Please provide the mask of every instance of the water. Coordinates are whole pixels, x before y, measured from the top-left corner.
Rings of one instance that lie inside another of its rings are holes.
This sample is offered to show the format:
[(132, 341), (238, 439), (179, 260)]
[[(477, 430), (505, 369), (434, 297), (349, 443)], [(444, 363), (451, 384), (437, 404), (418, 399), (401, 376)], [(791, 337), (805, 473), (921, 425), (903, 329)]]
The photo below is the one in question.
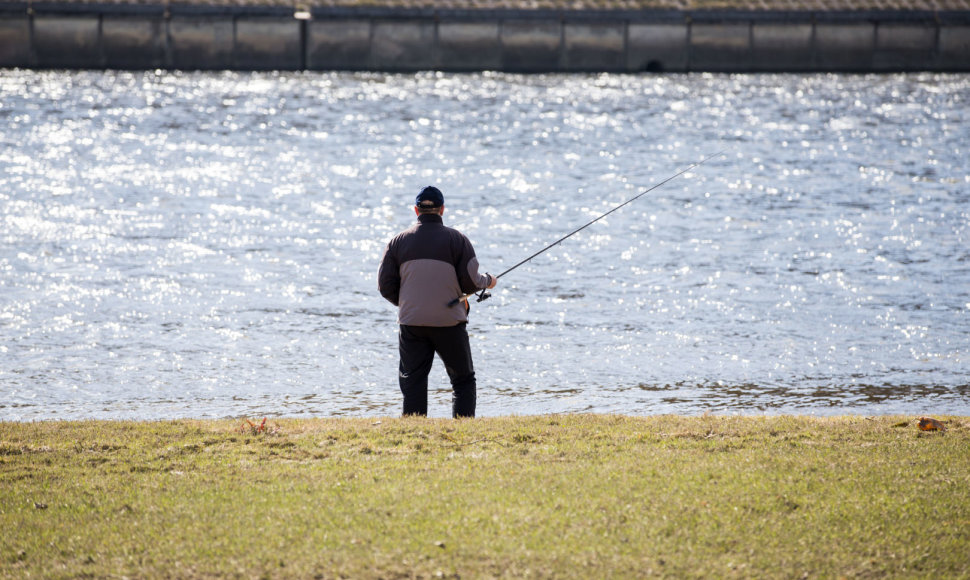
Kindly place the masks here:
[[(479, 384), (479, 416), (573, 412), (630, 413), (970, 414), (970, 75), (761, 75), (573, 76), (63, 72), (0, 71), (0, 420), (273, 416), (370, 416), (398, 414), (395, 311), (376, 294), (376, 269), (386, 240), (412, 222), (412, 198), (423, 185), (436, 184), (447, 196), (446, 221), (471, 237), (485, 269), (497, 273), (568, 232), (694, 162), (723, 148), (724, 154), (672, 181), (506, 276), (490, 301), (473, 305), (471, 331)], [(431, 416), (450, 414), (448, 381), (438, 361), (432, 374)]]

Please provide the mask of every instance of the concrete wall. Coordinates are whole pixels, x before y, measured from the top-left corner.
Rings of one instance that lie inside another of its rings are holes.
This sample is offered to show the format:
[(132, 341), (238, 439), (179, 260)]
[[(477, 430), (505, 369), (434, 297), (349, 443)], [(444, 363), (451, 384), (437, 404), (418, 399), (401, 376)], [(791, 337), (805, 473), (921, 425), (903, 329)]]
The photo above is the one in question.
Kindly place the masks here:
[(20, 15), (0, 13), (0, 67), (16, 67), (28, 66), (31, 62), (31, 50), (32, 46), (31, 29), (31, 22), (26, 13)]
[(627, 27), (627, 38), (626, 71), (650, 71), (654, 72), (671, 71), (690, 71), (689, 52), (689, 26), (682, 23), (672, 22), (651, 23), (631, 22)]
[(105, 67), (118, 69), (163, 68), (166, 64), (166, 24), (162, 19), (139, 16), (105, 16), (101, 22), (101, 38)]
[(875, 46), (875, 25), (870, 22), (826, 22), (816, 24), (815, 29), (816, 65), (819, 69), (839, 72), (844, 71), (866, 71), (872, 69)]
[(306, 66), (312, 70), (366, 70), (372, 68), (371, 59), (371, 21), (367, 19), (342, 19), (338, 20), (315, 20), (308, 23), (306, 40), (307, 48)]
[(689, 68), (693, 70), (718, 71), (732, 71), (740, 68), (751, 68), (751, 24), (747, 22), (697, 22), (690, 27)]
[(799, 72), (812, 71), (816, 67), (812, 58), (805, 58), (813, 53), (814, 27), (811, 23), (769, 23), (759, 22), (752, 24), (750, 56), (752, 65), (756, 63), (762, 70)]
[(560, 56), (562, 44), (562, 25), (560, 21), (551, 19), (539, 20), (528, 20), (512, 18), (502, 22), (500, 41), (502, 53), (502, 70), (519, 72), (533, 72), (559, 70)]
[(357, 70), (408, 71), (420, 70), (544, 72), (548, 71), (669, 72), (710, 71), (732, 72), (815, 71), (857, 72), (914, 71), (970, 71), (970, 13), (794, 13), (471, 11), (412, 11), (381, 9), (315, 9), (310, 20), (295, 18), (291, 9), (263, 7), (211, 7), (33, 3), (29, 4), (0, 4), (0, 66), (43, 68)]
[(943, 24), (939, 28), (937, 61), (941, 70), (968, 70), (970, 61), (970, 24), (964, 25), (949, 25)]
[(32, 47), (38, 61), (49, 67), (92, 68), (101, 66), (101, 17), (88, 15), (64, 16), (57, 15), (51, 16), (42, 15), (33, 18)]
[[(172, 69), (227, 69), (233, 67), (233, 55), (235, 40), (235, 24), (233, 20), (216, 16), (191, 16), (175, 15), (169, 19), (168, 24), (169, 64)], [(45, 66), (45, 62), (39, 61), (38, 66)]]
[(233, 68), (252, 70), (300, 70), (304, 68), (304, 58), (302, 22), (291, 17), (240, 17), (235, 20), (234, 59)]
[(621, 22), (565, 22), (563, 26), (563, 40), (561, 69), (568, 71), (624, 71), (626, 67), (625, 43), (626, 25)]
[(437, 67), (442, 70), (451, 71), (466, 71), (499, 70), (503, 67), (500, 23), (496, 21), (477, 22), (473, 21), (454, 21), (438, 23), (438, 40)]

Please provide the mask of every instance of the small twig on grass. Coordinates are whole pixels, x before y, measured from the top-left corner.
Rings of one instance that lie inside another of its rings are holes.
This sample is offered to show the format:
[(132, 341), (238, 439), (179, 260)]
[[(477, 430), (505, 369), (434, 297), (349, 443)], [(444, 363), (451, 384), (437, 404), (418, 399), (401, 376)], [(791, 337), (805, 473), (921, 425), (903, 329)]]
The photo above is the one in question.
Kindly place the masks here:
[(482, 442), (490, 442), (495, 443), (503, 447), (507, 447), (509, 446), (498, 439), (492, 438), (483, 438), (475, 440), (463, 444), (460, 446), (466, 446), (476, 444)]
[(445, 437), (451, 441), (451, 442), (448, 446), (459, 448), (472, 445), (483, 442), (492, 442), (504, 447), (509, 447), (499, 440), (495, 438), (483, 438), (467, 442), (459, 442), (455, 441), (449, 437)]

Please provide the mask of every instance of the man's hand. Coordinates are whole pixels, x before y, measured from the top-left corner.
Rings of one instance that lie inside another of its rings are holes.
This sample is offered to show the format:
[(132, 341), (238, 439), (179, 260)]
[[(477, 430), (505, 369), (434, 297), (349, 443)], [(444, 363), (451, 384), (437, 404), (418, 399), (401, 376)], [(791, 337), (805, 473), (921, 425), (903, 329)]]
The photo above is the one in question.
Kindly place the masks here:
[(486, 274), (488, 277), (490, 281), (487, 287), (489, 289), (490, 289), (494, 288), (497, 284), (498, 278), (490, 274)]

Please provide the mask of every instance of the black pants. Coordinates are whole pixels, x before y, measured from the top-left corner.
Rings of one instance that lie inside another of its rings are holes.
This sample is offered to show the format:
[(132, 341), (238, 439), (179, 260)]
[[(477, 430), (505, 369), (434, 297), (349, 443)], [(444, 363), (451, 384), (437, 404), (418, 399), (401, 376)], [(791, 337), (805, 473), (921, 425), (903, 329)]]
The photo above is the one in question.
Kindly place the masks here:
[(476, 382), (468, 336), (465, 322), (451, 327), (429, 327), (401, 325), (399, 335), (400, 364), (399, 371), (399, 385), (404, 398), (403, 415), (427, 415), (427, 402), (428, 376), (431, 369), (435, 353), (441, 358), (453, 387), (453, 417), (474, 417), (476, 404)]

